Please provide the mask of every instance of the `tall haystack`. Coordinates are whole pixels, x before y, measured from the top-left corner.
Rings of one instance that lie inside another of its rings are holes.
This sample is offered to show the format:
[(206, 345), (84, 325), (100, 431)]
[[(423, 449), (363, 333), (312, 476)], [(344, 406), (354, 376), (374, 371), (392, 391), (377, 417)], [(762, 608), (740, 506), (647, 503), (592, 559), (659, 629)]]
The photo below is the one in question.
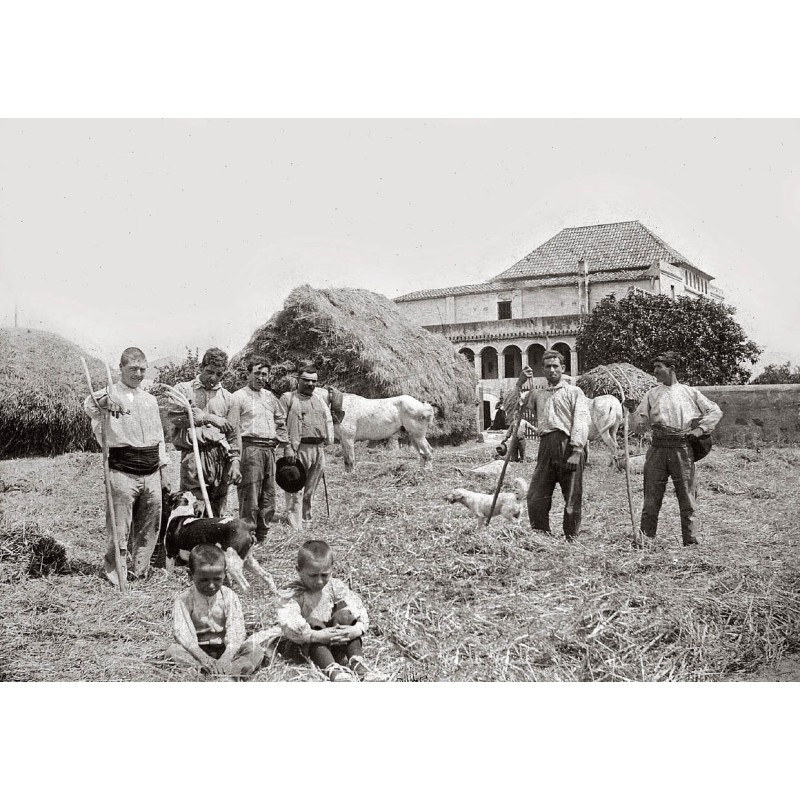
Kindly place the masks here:
[(640, 402), (648, 390), (655, 386), (657, 382), (653, 376), (626, 362), (620, 362), (596, 367), (580, 376), (576, 382), (577, 386), (583, 390), (585, 395), (590, 398), (603, 395), (613, 395), (621, 400), (619, 388), (617, 382), (621, 385), (627, 399), (633, 399), (636, 403)]
[(89, 421), (81, 408), (88, 391), (80, 357), (86, 358), (96, 389), (107, 383), (103, 363), (86, 354), (78, 346), (57, 334), (28, 328), (0, 328), (0, 458), (35, 456), (52, 456), (71, 451), (97, 449)]
[(408, 393), (434, 406), (436, 413), (428, 438), (433, 443), (457, 443), (472, 438), (475, 428), (475, 378), (472, 365), (453, 350), (452, 344), (444, 337), (427, 331), (404, 318), (388, 298), (366, 290), (348, 288), (316, 289), (304, 284), (292, 291), (281, 310), (255, 332), (246, 346), (232, 361), (238, 387), (243, 383), (243, 362), (252, 353), (262, 354), (273, 364), (271, 389), (279, 394), (289, 388), (297, 359), (311, 358), (318, 364), (321, 381), (345, 391), (373, 399)]

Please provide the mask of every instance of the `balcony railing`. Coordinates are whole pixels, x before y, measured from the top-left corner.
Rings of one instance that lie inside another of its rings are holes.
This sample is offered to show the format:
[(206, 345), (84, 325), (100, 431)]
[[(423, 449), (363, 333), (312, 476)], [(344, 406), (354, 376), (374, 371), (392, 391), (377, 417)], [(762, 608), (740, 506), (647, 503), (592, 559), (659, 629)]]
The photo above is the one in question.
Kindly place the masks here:
[(427, 330), (443, 335), (455, 343), (463, 341), (477, 341), (561, 335), (575, 335), (582, 319), (581, 314), (551, 316), (529, 317), (507, 320), (497, 320), (431, 325), (422, 326)]

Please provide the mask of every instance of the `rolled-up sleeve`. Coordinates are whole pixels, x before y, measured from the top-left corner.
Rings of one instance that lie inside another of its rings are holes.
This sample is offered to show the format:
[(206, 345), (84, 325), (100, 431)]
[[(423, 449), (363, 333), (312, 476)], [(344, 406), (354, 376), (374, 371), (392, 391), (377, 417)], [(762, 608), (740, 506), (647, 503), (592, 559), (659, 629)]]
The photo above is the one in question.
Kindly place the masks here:
[(707, 398), (698, 390), (693, 388), (692, 392), (694, 396), (694, 400), (702, 415), (698, 426), (707, 434), (714, 430), (722, 418), (723, 412), (717, 404)]
[(582, 448), (586, 446), (588, 440), (590, 417), (588, 401), (582, 390), (577, 389), (573, 414), (572, 426), (570, 436), (570, 444), (575, 448)]

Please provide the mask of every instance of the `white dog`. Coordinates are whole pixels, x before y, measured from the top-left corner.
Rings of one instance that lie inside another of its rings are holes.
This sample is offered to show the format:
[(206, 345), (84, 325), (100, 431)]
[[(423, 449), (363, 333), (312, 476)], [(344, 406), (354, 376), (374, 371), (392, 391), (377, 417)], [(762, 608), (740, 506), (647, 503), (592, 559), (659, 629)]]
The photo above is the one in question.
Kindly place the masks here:
[[(460, 503), (470, 510), (478, 520), (478, 527), (484, 525), (492, 507), (493, 494), (478, 493), (462, 488), (457, 488), (446, 495), (446, 500), (451, 503)], [(515, 492), (501, 492), (498, 496), (493, 516), (501, 516), (508, 520), (519, 524), (523, 501), (527, 495), (528, 485), (524, 478), (515, 479)]]

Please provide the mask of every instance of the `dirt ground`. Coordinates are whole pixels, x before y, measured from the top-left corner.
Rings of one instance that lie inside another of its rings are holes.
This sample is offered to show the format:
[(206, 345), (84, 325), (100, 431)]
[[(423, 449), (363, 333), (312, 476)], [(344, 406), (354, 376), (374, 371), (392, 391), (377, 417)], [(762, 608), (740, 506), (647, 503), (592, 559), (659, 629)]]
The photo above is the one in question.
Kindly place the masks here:
[[(432, 471), (421, 471), (412, 453), (358, 448), (356, 476), (345, 476), (338, 447), (331, 449), (327, 474), (331, 518), (326, 517), (322, 487), (316, 497), (313, 536), (328, 540), (336, 551), (336, 570), (366, 601), (373, 622), (364, 644), (369, 660), (400, 681), (796, 680), (800, 647), (800, 573), (797, 542), (799, 449), (752, 451), (716, 449), (698, 466), (701, 546), (681, 548), (677, 504), (670, 488), (664, 503), (656, 547), (647, 551), (633, 551), (624, 475), (611, 468), (603, 448), (594, 448), (585, 474), (583, 534), (577, 544), (533, 535), (524, 515), (520, 526), (499, 519), (480, 530), (464, 507), (445, 503), (445, 492), (458, 486), (490, 493), (495, 479), (469, 472), (492, 459), (494, 442), (482, 444), (437, 448)], [(189, 680), (164, 660), (174, 597), (189, 580), (182, 569), (171, 575), (159, 569), (122, 596), (98, 573), (104, 544), (102, 461), (98, 454), (74, 453), (52, 459), (0, 461), (0, 607), (5, 631), (0, 640), (0, 676), (5, 680)], [(307, 536), (277, 523), (256, 555), (281, 586), (293, 579), (296, 548)], [(64, 543), (68, 562), (55, 573), (33, 578), (26, 541), (40, 534)], [(249, 632), (274, 624), (275, 601), (254, 575), (252, 589), (242, 600)], [(309, 665), (276, 659), (264, 665), (255, 681), (323, 680)], [(534, 463), (508, 465), (507, 489), (516, 476), (530, 477)], [(563, 500), (556, 496), (550, 518), (559, 534)], [(634, 475), (633, 496), (637, 514), (641, 506), (641, 475)], [(173, 480), (177, 487), (177, 462), (173, 453)]]

